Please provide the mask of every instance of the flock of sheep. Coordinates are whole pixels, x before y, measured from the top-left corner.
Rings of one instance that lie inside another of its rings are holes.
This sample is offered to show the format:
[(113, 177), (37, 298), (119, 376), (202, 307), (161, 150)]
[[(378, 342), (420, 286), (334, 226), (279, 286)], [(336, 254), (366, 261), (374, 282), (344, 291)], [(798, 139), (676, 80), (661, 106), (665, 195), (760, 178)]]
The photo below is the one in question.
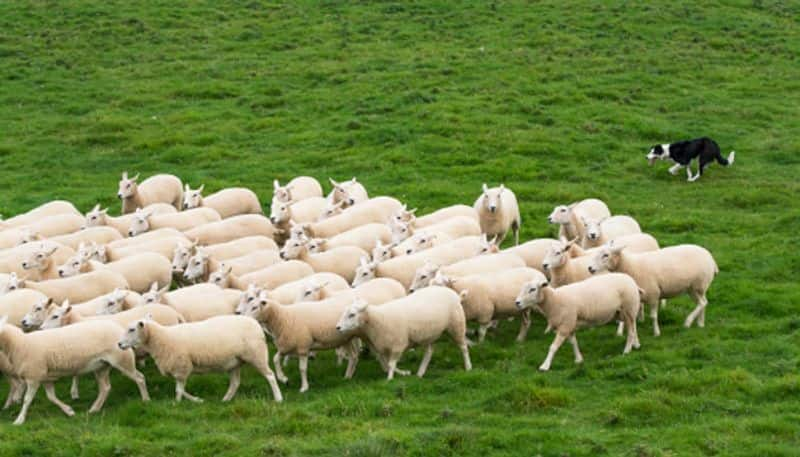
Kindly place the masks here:
[[(298, 357), (302, 391), (308, 390), (307, 367), (310, 353), (334, 348), (341, 363), (347, 361), (345, 378), (351, 378), (366, 345), (392, 380), (395, 374), (409, 374), (396, 366), (405, 350), (418, 345), (425, 353), (416, 375), (423, 376), (431, 359), (434, 343), (446, 332), (461, 350), (465, 369), (471, 369), (466, 322), (476, 321), (478, 344), (500, 319), (521, 318), (518, 341), (525, 340), (533, 309), (543, 315), (555, 338), (540, 369), (547, 371), (560, 344), (569, 339), (578, 364), (583, 360), (576, 338), (576, 329), (618, 321), (618, 334), (628, 331), (624, 353), (640, 346), (636, 325), (648, 305), (655, 335), (659, 335), (658, 310), (664, 300), (687, 292), (697, 305), (684, 324), (704, 326), (706, 292), (718, 270), (710, 253), (700, 246), (684, 245), (663, 248), (629, 216), (612, 216), (605, 204), (594, 198), (555, 208), (547, 220), (560, 226), (558, 239), (535, 239), (519, 245), (520, 216), (515, 194), (506, 187), (484, 188), (473, 206), (454, 205), (420, 217), (393, 197), (371, 197), (356, 179), (340, 183), (331, 180), (334, 189), (325, 197), (317, 179), (299, 176), (284, 186), (275, 181), (270, 218), (264, 216), (256, 193), (244, 188), (230, 188), (205, 196), (171, 175), (157, 175), (140, 182), (124, 173), (118, 187), (123, 215), (115, 217), (97, 205), (84, 216), (70, 202), (54, 201), (0, 223), (0, 370), (9, 379), (10, 391), (4, 407), (23, 402), (15, 424), (22, 424), (38, 388), (43, 385), (48, 399), (70, 416), (75, 412), (55, 396), (54, 381), (72, 376), (71, 398), (78, 398), (78, 375), (94, 373), (100, 391), (89, 412), (101, 410), (110, 390), (109, 374), (112, 367), (135, 382), (144, 401), (149, 399), (145, 378), (135, 364), (150, 355), (160, 372), (176, 379), (176, 400), (202, 401), (186, 391), (185, 383), (192, 372), (219, 371), (230, 373), (230, 384), (223, 401), (231, 400), (239, 387), (241, 365), (249, 364), (265, 377), (277, 402), (283, 398), (277, 381), (288, 382), (283, 370), (289, 356)], [(265, 331), (277, 348), (270, 369)], [(499, 244), (512, 231), (516, 245), (500, 251)]]

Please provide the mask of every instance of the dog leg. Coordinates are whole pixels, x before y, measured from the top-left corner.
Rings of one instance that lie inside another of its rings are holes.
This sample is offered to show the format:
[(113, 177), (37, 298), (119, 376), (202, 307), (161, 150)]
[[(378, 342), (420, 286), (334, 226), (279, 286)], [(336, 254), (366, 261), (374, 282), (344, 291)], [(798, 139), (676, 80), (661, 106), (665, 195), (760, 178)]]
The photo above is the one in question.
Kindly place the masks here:
[(669, 168), (669, 173), (673, 175), (676, 175), (678, 171), (682, 168), (683, 168), (683, 165), (679, 163), (676, 163), (675, 165)]

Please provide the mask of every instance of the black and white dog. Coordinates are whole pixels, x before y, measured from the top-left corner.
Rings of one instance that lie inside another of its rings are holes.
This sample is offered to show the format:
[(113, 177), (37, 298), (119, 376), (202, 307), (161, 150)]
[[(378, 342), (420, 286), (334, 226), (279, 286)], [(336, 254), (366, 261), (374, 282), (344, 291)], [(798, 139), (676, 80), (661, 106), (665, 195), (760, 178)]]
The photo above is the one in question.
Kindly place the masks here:
[[(735, 151), (731, 151), (727, 159), (721, 156), (719, 145), (710, 138), (705, 137), (701, 138), (669, 144), (655, 145), (646, 156), (650, 165), (654, 164), (657, 159), (664, 160), (670, 159), (676, 164), (669, 169), (670, 174), (675, 175), (682, 167), (686, 167), (688, 180), (690, 182), (697, 180), (703, 173), (705, 167), (712, 163), (716, 160), (720, 165), (727, 166), (733, 164), (735, 156)], [(697, 174), (692, 177), (691, 162), (696, 159), (699, 163), (699, 170)]]

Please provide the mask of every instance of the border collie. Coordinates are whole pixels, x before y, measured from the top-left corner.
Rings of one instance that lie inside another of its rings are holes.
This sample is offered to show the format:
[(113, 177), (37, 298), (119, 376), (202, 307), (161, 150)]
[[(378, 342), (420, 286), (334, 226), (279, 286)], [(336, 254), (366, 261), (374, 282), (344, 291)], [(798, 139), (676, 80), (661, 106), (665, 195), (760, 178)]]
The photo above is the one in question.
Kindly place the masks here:
[[(688, 181), (692, 182), (696, 180), (702, 175), (705, 168), (716, 160), (720, 165), (727, 166), (733, 164), (735, 156), (735, 151), (731, 151), (727, 159), (721, 156), (719, 145), (710, 138), (704, 137), (696, 139), (668, 144), (662, 144), (654, 146), (649, 152), (646, 157), (652, 166), (658, 159), (663, 160), (670, 159), (676, 164), (669, 169), (670, 174), (674, 175), (682, 168), (686, 166)], [(691, 162), (696, 159), (699, 163), (699, 170), (697, 174), (693, 176), (691, 169)]]

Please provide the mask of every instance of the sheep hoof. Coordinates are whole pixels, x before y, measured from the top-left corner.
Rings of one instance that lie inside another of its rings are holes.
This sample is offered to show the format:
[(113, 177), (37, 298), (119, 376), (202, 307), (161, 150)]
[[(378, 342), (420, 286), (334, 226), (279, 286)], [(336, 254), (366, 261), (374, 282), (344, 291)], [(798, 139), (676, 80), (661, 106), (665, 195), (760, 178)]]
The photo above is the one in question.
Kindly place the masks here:
[(539, 371), (545, 372), (549, 370), (549, 366), (543, 364), (538, 367)]
[(581, 358), (576, 358), (575, 360), (575, 364), (582, 364), (584, 360), (583, 360), (582, 356)]
[(303, 386), (305, 387), (300, 387), (302, 388), (298, 391), (301, 393), (304, 393), (308, 391), (309, 390), (308, 386)]
[(70, 407), (66, 407), (63, 412), (68, 416), (71, 417), (75, 415), (75, 414), (74, 410)]
[(17, 418), (13, 423), (13, 425), (18, 426), (24, 424), (25, 421), (24, 418)]
[(286, 384), (288, 383), (288, 377), (284, 376), (283, 377), (279, 377), (278, 379), (281, 383)]

